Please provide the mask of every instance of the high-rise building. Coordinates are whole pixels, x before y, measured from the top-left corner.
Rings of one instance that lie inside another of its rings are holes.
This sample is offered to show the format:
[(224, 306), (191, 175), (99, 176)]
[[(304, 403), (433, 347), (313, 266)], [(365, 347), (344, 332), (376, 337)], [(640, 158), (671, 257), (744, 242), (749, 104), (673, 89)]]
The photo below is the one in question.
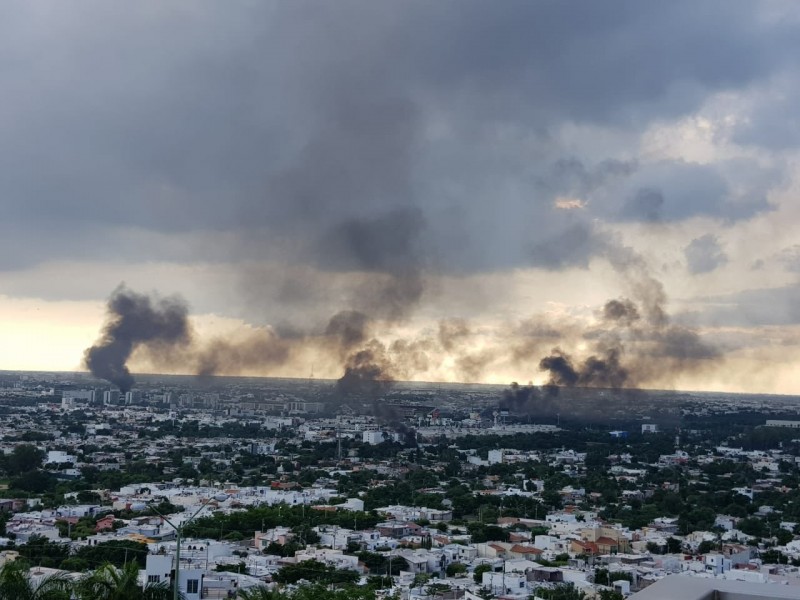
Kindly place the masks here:
[(103, 404), (107, 406), (110, 405), (118, 405), (120, 401), (120, 391), (116, 390), (106, 390), (103, 395)]
[(79, 404), (93, 404), (96, 398), (96, 394), (95, 390), (66, 390), (62, 392), (62, 408), (71, 408)]

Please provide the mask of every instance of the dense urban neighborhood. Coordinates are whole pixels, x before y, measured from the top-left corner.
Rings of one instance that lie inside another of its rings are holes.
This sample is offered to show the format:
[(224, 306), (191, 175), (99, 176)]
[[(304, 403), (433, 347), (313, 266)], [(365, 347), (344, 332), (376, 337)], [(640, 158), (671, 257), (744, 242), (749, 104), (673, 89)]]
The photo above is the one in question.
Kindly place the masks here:
[[(338, 594), (342, 591), (412, 600), (598, 598), (607, 600), (654, 592), (676, 577), (740, 585), (768, 585), (766, 598), (781, 590), (800, 590), (800, 412), (789, 398), (745, 396), (695, 398), (687, 394), (615, 395), (609, 392), (561, 390), (554, 399), (542, 394), (523, 406), (511, 400), (526, 391), (519, 386), (398, 386), (381, 397), (332, 402), (329, 382), (232, 379), (193, 387), (185, 381), (155, 381), (123, 396), (77, 376), (8, 374), (3, 377), (2, 410), (2, 577), (21, 577), (32, 587), (55, 580), (69, 583), (77, 595), (93, 578), (118, 580), (126, 573), (137, 588), (171, 595), (176, 577), (179, 592), (185, 599)], [(583, 407), (595, 396), (607, 408), (603, 420)]]

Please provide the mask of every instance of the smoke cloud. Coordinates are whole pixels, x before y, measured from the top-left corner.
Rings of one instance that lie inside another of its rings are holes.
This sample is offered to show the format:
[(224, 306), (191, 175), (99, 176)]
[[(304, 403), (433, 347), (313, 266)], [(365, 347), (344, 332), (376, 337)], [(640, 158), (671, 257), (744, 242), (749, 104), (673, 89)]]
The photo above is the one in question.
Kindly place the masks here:
[(108, 318), (100, 338), (94, 345), (85, 351), (84, 362), (93, 375), (106, 380), (119, 387), (122, 392), (127, 392), (133, 386), (134, 380), (126, 364), (133, 351), (141, 346), (177, 346), (189, 344), (191, 339), (191, 330), (188, 319), (188, 305), (180, 298), (175, 296), (161, 299), (154, 299), (127, 289), (123, 283), (112, 293), (107, 306)]
[(692, 329), (671, 323), (666, 307), (667, 297), (661, 282), (652, 276), (643, 258), (630, 248), (616, 244), (606, 238), (605, 254), (612, 266), (621, 276), (632, 297), (608, 300), (599, 312), (599, 324), (584, 331), (580, 342), (592, 341), (593, 353), (580, 362), (558, 347), (539, 361), (539, 369), (549, 373), (549, 386), (611, 388), (634, 387), (650, 383), (668, 384), (679, 373), (703, 369), (709, 361), (719, 357), (719, 351), (704, 341), (698, 333)]
[(503, 391), (503, 395), (500, 404), (501, 409), (517, 412), (531, 412), (534, 408), (539, 397), (539, 393), (533, 385), (521, 386), (516, 382), (512, 382), (511, 386), (507, 389)]
[(373, 339), (367, 346), (355, 352), (348, 357), (342, 377), (336, 382), (336, 389), (339, 394), (364, 396), (374, 398), (385, 392), (395, 380), (391, 375), (391, 364), (383, 345)]
[(591, 387), (620, 388), (625, 384), (629, 375), (627, 369), (622, 366), (620, 361), (621, 350), (617, 348), (608, 348), (602, 356), (593, 355), (584, 360), (579, 366), (575, 366), (571, 357), (556, 348), (551, 355), (541, 359), (539, 368), (550, 372), (550, 385), (572, 387), (572, 386)]
[[(363, 224), (376, 224), (372, 219), (343, 229), (358, 252), (353, 253), (364, 268), (376, 268), (382, 285), (351, 300), (353, 305), (334, 313), (323, 326), (277, 330), (270, 327), (251, 328), (241, 334), (206, 340), (197, 339), (190, 326), (187, 303), (179, 297), (159, 298), (140, 295), (120, 285), (108, 301), (108, 321), (97, 343), (85, 352), (85, 363), (94, 374), (126, 390), (134, 384), (127, 364), (132, 355), (148, 356), (152, 364), (202, 376), (256, 372), (269, 375), (277, 368), (311, 358), (337, 368), (340, 376), (333, 390), (336, 397), (356, 396), (374, 403), (398, 380), (434, 377), (446, 372), (459, 381), (481, 381), (497, 367), (530, 367), (533, 357), (547, 347), (553, 350), (532, 363), (547, 374), (547, 397), (564, 387), (631, 388), (649, 385), (667, 385), (681, 373), (702, 369), (720, 353), (691, 328), (672, 323), (666, 309), (667, 296), (661, 283), (652, 276), (642, 257), (602, 236), (604, 252), (630, 295), (610, 299), (595, 312), (594, 322), (584, 326), (563, 317), (539, 315), (517, 322), (477, 328), (466, 319), (446, 318), (427, 330), (405, 330), (425, 291), (421, 265), (410, 250), (403, 259), (392, 258), (393, 249), (403, 253), (418, 225), (406, 228), (397, 239), (387, 234), (388, 240), (383, 246), (383, 225), (376, 225), (379, 236), (362, 229)], [(516, 410), (529, 410), (538, 396), (534, 388), (515, 387), (502, 400)]]

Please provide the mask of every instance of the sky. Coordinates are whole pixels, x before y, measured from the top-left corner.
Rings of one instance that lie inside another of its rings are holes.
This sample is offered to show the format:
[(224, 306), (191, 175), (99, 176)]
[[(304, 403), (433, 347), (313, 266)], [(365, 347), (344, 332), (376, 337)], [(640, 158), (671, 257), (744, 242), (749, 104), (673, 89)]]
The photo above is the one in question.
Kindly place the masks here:
[[(133, 342), (129, 365), (133, 371), (201, 372), (211, 359), (215, 373), (339, 377), (363, 349), (389, 378), (432, 381), (526, 382), (800, 394), (800, 223), (798, 150), (800, 146), (800, 12), (784, 1), (406, 1), (83, 1), (77, 4), (43, 0), (0, 4), (0, 341), (0, 369), (84, 370), (84, 351), (101, 337), (112, 293), (144, 294), (156, 308), (174, 300), (186, 308), (191, 330), (177, 345)], [(343, 344), (342, 315), (363, 317), (359, 339)], [(555, 357), (570, 365), (572, 375), (553, 367)]]

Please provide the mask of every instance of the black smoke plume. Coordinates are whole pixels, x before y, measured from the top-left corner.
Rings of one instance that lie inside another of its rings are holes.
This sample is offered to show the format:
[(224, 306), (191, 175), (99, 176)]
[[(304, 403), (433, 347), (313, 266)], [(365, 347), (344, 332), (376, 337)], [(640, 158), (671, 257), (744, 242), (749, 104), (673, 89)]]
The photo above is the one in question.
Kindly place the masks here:
[(621, 365), (619, 348), (609, 348), (602, 356), (592, 355), (576, 367), (571, 357), (558, 349), (554, 349), (551, 355), (543, 358), (540, 362), (540, 369), (550, 372), (549, 386), (569, 386), (617, 388), (622, 387), (628, 379), (628, 370)]
[(373, 399), (387, 391), (394, 382), (391, 372), (391, 364), (384, 348), (378, 341), (372, 340), (367, 346), (355, 352), (348, 357), (342, 377), (337, 381), (336, 389), (340, 394), (361, 396)]
[(336, 345), (340, 356), (344, 361), (344, 373), (337, 382), (336, 390), (339, 395), (358, 395), (375, 399), (390, 387), (398, 371), (426, 362), (422, 347), (401, 340), (391, 348), (404, 364), (394, 365), (390, 354), (382, 343), (372, 337), (373, 323), (379, 320), (389, 324), (399, 323), (408, 318), (421, 299), (424, 289), (419, 253), (416, 245), (418, 236), (424, 225), (421, 211), (415, 207), (404, 207), (377, 217), (348, 219), (332, 229), (323, 241), (325, 263), (333, 267), (351, 269), (372, 274), (369, 283), (357, 292), (351, 303), (361, 310), (343, 310), (331, 318), (325, 331), (326, 338)]
[(188, 319), (188, 307), (180, 297), (170, 297), (154, 300), (147, 296), (133, 292), (122, 284), (112, 293), (107, 305), (107, 321), (100, 338), (94, 345), (85, 351), (84, 362), (93, 375), (106, 380), (119, 387), (122, 392), (127, 392), (133, 386), (134, 380), (126, 364), (133, 351), (141, 346), (163, 346), (186, 345), (191, 341), (191, 332)]
[(341, 350), (346, 351), (365, 341), (368, 335), (369, 318), (364, 313), (352, 310), (345, 310), (337, 313), (330, 319), (325, 330), (325, 336)]
[(335, 390), (338, 395), (375, 397), (387, 389), (394, 378), (390, 375), (391, 365), (384, 346), (375, 339), (367, 341), (370, 334), (370, 319), (365, 313), (352, 310), (343, 310), (331, 317), (325, 330), (325, 337), (334, 352), (344, 363), (344, 372), (336, 384)]
[(554, 392), (559, 387), (597, 387), (612, 388), (635, 387), (645, 383), (657, 382), (663, 384), (682, 371), (696, 370), (705, 366), (705, 361), (717, 358), (720, 352), (704, 342), (696, 331), (670, 322), (670, 318), (666, 309), (667, 297), (662, 284), (651, 273), (644, 259), (630, 248), (605, 240), (605, 253), (613, 268), (621, 275), (633, 298), (621, 298), (608, 300), (598, 314), (600, 324), (583, 332), (583, 341), (593, 340), (593, 354), (579, 364), (558, 347), (540, 361), (539, 368), (550, 373), (548, 385)]
[(513, 412), (530, 412), (538, 399), (539, 395), (535, 387), (531, 385), (525, 386), (521, 386), (517, 382), (513, 382), (509, 388), (503, 391), (503, 396), (500, 405), (501, 409)]
[(603, 307), (602, 315), (605, 321), (610, 322), (615, 322), (627, 325), (632, 324), (640, 319), (639, 311), (634, 303), (627, 298), (609, 300)]
[(579, 375), (572, 363), (572, 359), (567, 355), (563, 353), (560, 349), (555, 348), (550, 356), (542, 358), (539, 365), (540, 369), (545, 370), (550, 372), (550, 384), (570, 387), (577, 384), (579, 380)]

